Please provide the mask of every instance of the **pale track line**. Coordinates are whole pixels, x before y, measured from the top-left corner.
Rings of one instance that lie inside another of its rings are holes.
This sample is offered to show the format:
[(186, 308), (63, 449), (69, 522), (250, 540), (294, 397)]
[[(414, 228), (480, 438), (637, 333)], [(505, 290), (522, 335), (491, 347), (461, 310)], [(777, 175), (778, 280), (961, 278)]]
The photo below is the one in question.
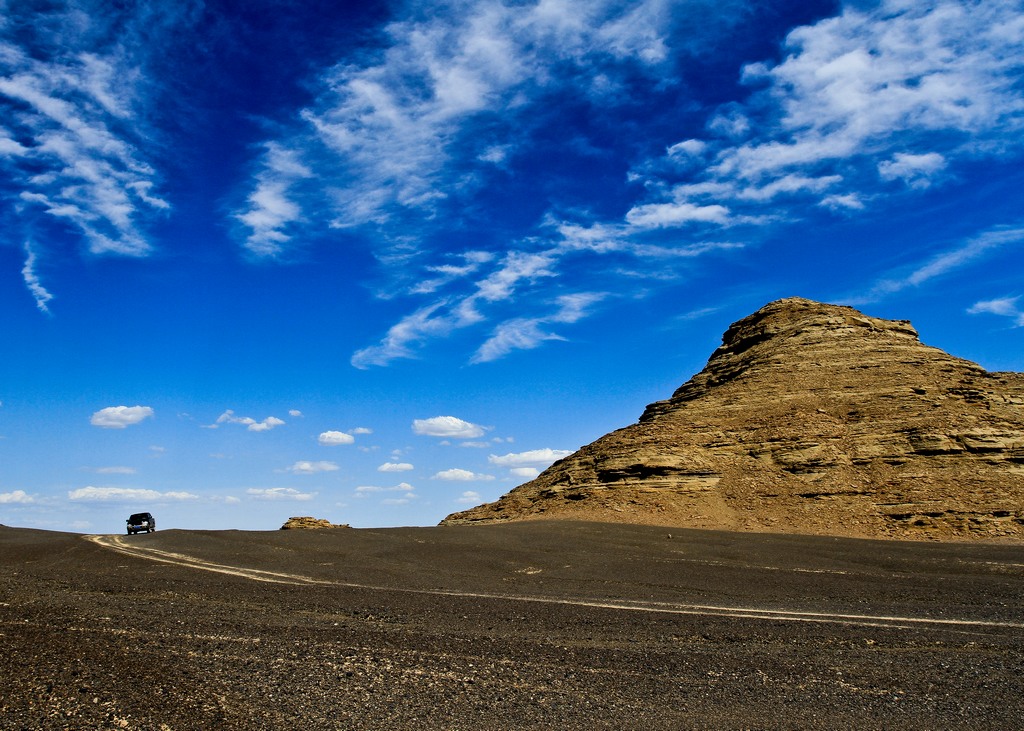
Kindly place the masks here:
[(127, 544), (122, 537), (110, 535), (87, 535), (85, 539), (107, 549), (129, 556), (245, 578), (256, 581), (296, 585), (317, 585), (440, 596), (534, 603), (666, 614), (712, 616), (794, 622), (845, 624), (861, 626), (907, 628), (911, 626), (932, 625), (951, 627), (986, 627), (1024, 630), (1024, 623), (999, 621), (812, 612), (712, 605), (622, 601), (616, 602), (550, 597), (497, 594), (436, 589), (421, 589), (381, 586), (312, 578), (298, 574), (275, 572), (224, 565), (182, 554), (146, 547)]

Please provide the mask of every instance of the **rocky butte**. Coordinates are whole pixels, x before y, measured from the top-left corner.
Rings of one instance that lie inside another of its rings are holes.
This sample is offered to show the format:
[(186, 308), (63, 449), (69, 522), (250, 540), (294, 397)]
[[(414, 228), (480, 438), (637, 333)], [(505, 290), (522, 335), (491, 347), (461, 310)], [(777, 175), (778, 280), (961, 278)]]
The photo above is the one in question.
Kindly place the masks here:
[(988, 372), (976, 364), (923, 344), (909, 322), (871, 318), (852, 308), (791, 298), (775, 301), (730, 326), (705, 367), (666, 400), (648, 405), (637, 423), (611, 433), (550, 466), (544, 473), (493, 502), (448, 516), (441, 524), (483, 523), (530, 519), (575, 519), (720, 529), (910, 539), (1024, 539), (1024, 373)]

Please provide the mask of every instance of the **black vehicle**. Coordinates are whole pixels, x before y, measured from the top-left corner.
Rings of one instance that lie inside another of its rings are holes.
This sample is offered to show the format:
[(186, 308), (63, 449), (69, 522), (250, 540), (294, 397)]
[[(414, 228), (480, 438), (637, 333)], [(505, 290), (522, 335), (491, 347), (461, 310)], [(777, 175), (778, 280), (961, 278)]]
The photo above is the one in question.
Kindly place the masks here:
[(141, 532), (145, 532), (150, 533), (155, 531), (156, 527), (156, 521), (149, 512), (133, 514), (127, 519), (127, 533), (130, 535)]

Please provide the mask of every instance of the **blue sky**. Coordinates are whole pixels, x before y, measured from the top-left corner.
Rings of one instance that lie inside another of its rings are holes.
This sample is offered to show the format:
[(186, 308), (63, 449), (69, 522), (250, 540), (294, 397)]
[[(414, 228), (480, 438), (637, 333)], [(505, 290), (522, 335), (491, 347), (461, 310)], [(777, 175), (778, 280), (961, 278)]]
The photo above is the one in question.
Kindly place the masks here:
[(361, 3), (183, 0), (112, 4), (82, 0), (0, 1), (0, 524), (94, 532), (121, 531), (128, 512), (151, 510), (162, 527), (275, 529), (290, 515), (312, 515), (358, 526), (430, 525), (456, 510), (496, 498), (566, 453), (631, 422), (701, 368), (729, 323), (780, 297), (795, 295), (856, 306), (875, 316), (912, 320), (926, 342), (995, 370), (1024, 371), (1024, 3), (1006, 1), (765, 2), (693, 0)]

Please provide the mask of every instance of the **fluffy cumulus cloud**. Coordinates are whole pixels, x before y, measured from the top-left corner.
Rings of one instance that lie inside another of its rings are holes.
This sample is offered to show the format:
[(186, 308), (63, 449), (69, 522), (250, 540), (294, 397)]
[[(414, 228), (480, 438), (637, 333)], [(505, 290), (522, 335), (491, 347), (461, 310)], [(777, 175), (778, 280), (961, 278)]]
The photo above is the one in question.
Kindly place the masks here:
[(35, 502), (35, 499), (22, 490), (15, 490), (11, 492), (0, 493), (0, 504), (6, 504), (10, 505), (15, 504), (30, 504)]
[(200, 496), (182, 491), (176, 491), (160, 492), (152, 489), (113, 487), (102, 487), (89, 486), (69, 491), (68, 498), (73, 501), (90, 502), (159, 502), (196, 500)]
[(517, 453), (509, 453), (503, 456), (491, 455), (487, 458), (491, 464), (501, 467), (517, 468), (534, 466), (548, 466), (554, 462), (572, 454), (567, 450), (555, 450), (548, 448), (532, 450)]
[(353, 444), (356, 440), (351, 434), (338, 431), (325, 431), (318, 436), (318, 444), (325, 446), (333, 446)]
[(440, 471), (433, 475), (432, 479), (451, 481), (487, 481), (495, 479), (492, 475), (474, 473), (474, 472), (458, 468), (453, 468), (444, 471)]
[(413, 464), (401, 462), (396, 463), (394, 462), (386, 462), (377, 467), (377, 471), (382, 472), (400, 472), (411, 471), (415, 468)]
[(286, 470), (295, 474), (301, 474), (305, 475), (326, 472), (338, 471), (340, 468), (338, 464), (328, 461), (297, 461)]
[(474, 424), (452, 416), (439, 416), (426, 419), (417, 419), (413, 421), (412, 427), (414, 434), (445, 438), (452, 438), (471, 439), (482, 436), (486, 431), (484, 427)]
[(457, 503), (463, 505), (476, 505), (481, 503), (482, 501), (481, 495), (477, 492), (473, 491), (465, 491), (454, 501)]
[(256, 500), (277, 501), (308, 501), (313, 499), (317, 493), (312, 493), (302, 492), (293, 488), (288, 488), (278, 487), (276, 488), (251, 488), (246, 490), (246, 494)]
[(104, 428), (124, 429), (129, 426), (134, 425), (154, 416), (154, 410), (147, 406), (116, 406), (102, 409), (94, 413), (89, 421), (92, 425)]

